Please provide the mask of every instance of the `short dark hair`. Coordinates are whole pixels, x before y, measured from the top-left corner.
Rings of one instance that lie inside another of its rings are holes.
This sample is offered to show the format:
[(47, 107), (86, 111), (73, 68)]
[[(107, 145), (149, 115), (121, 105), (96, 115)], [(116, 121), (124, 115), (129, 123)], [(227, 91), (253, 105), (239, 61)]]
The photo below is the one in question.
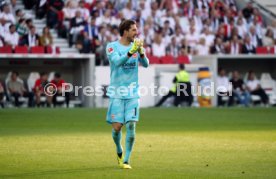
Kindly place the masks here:
[(56, 78), (60, 78), (61, 76), (61, 74), (57, 72), (54, 74), (55, 79)]
[(27, 24), (32, 23), (32, 19), (27, 19), (26, 22)]
[(16, 74), (14, 75), (19, 76), (19, 73), (16, 71), (12, 71), (12, 74)]
[(28, 28), (31, 29), (35, 29), (35, 26), (32, 25)]
[(15, 27), (14, 23), (13, 25), (12, 23), (9, 27), (10, 30), (12, 27)]
[(20, 18), (18, 21), (19, 24), (23, 23), (25, 20), (24, 18)]
[(18, 13), (22, 11), (21, 9), (17, 9), (15, 12), (16, 15), (18, 15)]
[(179, 67), (179, 69), (184, 70), (185, 69), (185, 65), (184, 64), (180, 64)]
[(47, 73), (45, 72), (40, 72), (40, 77), (41, 77), (45, 75), (47, 75)]
[(126, 31), (130, 29), (132, 25), (136, 24), (136, 22), (132, 20), (124, 20), (120, 23), (119, 28), (120, 36), (123, 36), (125, 29)]

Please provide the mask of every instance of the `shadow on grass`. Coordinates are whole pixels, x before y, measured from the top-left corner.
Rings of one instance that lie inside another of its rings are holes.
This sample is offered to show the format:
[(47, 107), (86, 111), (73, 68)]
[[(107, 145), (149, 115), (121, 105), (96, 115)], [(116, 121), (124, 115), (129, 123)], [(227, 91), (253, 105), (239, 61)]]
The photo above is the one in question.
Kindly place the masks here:
[(0, 178), (4, 178), (25, 177), (39, 176), (50, 175), (69, 174), (84, 172), (91, 172), (98, 171), (96, 172), (108, 170), (109, 171), (113, 171), (120, 170), (118, 167), (114, 166), (105, 166), (107, 167), (89, 168), (84, 168), (68, 169), (52, 170), (42, 171), (30, 172), (14, 174), (0, 175)]

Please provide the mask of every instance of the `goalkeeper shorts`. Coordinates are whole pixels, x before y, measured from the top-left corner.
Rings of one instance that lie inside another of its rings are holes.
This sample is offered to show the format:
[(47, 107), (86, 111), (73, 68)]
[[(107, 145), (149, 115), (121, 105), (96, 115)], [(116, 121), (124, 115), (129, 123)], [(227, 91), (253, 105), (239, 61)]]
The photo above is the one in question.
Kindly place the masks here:
[(127, 99), (110, 98), (109, 102), (108, 113), (107, 111), (106, 121), (111, 124), (115, 122), (121, 123), (124, 124), (128, 122), (129, 121), (138, 121), (139, 119), (139, 98)]

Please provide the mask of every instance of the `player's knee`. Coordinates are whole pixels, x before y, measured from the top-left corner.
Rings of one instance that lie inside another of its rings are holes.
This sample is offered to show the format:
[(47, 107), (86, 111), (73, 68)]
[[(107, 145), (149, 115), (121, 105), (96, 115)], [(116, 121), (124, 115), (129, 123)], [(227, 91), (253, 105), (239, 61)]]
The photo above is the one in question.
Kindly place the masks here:
[(115, 132), (120, 132), (122, 127), (122, 124), (118, 123), (114, 123), (113, 122), (112, 127)]
[(121, 127), (119, 126), (115, 126), (117, 127), (113, 127), (113, 130), (118, 133), (121, 131)]

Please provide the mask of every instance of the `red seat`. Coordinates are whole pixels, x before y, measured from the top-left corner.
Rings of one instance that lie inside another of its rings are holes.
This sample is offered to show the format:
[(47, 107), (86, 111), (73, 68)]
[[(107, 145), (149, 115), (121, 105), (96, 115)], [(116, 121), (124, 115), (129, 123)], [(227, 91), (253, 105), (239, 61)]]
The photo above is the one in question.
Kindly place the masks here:
[(166, 56), (160, 58), (161, 63), (164, 64), (174, 64), (174, 57), (170, 55), (166, 55)]
[(160, 64), (160, 59), (158, 57), (154, 56), (148, 56), (148, 57), (150, 64)]
[(190, 62), (189, 57), (187, 56), (185, 56), (181, 55), (183, 56), (178, 56), (177, 58), (177, 62), (180, 64), (189, 64)]
[(269, 47), (257, 47), (256, 50), (256, 54), (269, 54)]
[(15, 49), (15, 53), (26, 54), (28, 54), (28, 47), (26, 46), (16, 46)]
[[(51, 54), (53, 53), (53, 48), (51, 46), (47, 46), (46, 49), (46, 53)], [(58, 47), (56, 47), (56, 54), (60, 54), (60, 48)]]
[(47, 46), (46, 48), (46, 52), (47, 54), (51, 54), (52, 52), (52, 47), (51, 46)]
[(42, 46), (33, 46), (35, 47), (31, 47), (30, 52), (30, 53), (37, 54), (44, 54), (45, 52), (45, 48)]
[(56, 47), (56, 54), (60, 54), (60, 47)]
[(4, 47), (0, 47), (0, 53), (3, 54), (11, 54), (12, 52), (12, 47), (10, 46), (2, 46)]
[(272, 54), (276, 54), (276, 47), (270, 47), (270, 53)]

